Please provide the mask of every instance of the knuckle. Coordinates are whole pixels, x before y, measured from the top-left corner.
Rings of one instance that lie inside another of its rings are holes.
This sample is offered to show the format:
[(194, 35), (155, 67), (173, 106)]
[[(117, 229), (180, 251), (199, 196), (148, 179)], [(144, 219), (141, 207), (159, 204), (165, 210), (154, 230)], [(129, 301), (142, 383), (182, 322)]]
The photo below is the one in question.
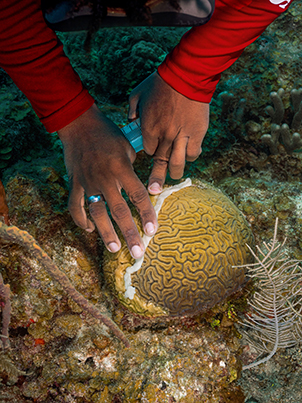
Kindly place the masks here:
[(166, 143), (171, 144), (175, 139), (177, 135), (178, 131), (179, 130), (167, 130), (165, 134), (165, 137), (164, 138)]
[(158, 158), (154, 158), (154, 166), (159, 167), (161, 167), (166, 168), (168, 163), (168, 159)]
[(187, 159), (188, 162), (192, 162), (196, 160), (197, 159), (199, 155), (188, 155), (186, 159)]
[(153, 222), (155, 218), (154, 215), (153, 211), (147, 210), (142, 210), (140, 213), (141, 218), (144, 223), (151, 222)]
[(104, 202), (96, 202), (98, 203), (93, 203), (89, 205), (89, 209), (91, 216), (95, 219), (97, 219), (103, 216), (104, 212)]
[(179, 157), (174, 157), (174, 158), (170, 160), (169, 164), (169, 168), (171, 169), (180, 168), (184, 167), (185, 163), (185, 160), (183, 158)]
[(124, 172), (126, 167), (127, 166), (129, 165), (129, 161), (124, 158), (115, 158), (117, 159), (108, 161), (107, 170), (110, 172), (115, 176), (113, 177), (119, 177), (121, 174), (121, 172)]
[(129, 197), (132, 203), (135, 205), (139, 204), (148, 200), (148, 195), (147, 191), (143, 188), (143, 189), (136, 190), (135, 192), (129, 194)]
[(138, 236), (138, 232), (136, 228), (128, 228), (122, 232), (125, 238), (128, 242), (129, 243), (134, 242), (134, 241), (137, 237)]
[(112, 217), (115, 221), (119, 221), (124, 219), (128, 217), (129, 213), (129, 210), (126, 204), (122, 202), (115, 205), (110, 208), (111, 213)]

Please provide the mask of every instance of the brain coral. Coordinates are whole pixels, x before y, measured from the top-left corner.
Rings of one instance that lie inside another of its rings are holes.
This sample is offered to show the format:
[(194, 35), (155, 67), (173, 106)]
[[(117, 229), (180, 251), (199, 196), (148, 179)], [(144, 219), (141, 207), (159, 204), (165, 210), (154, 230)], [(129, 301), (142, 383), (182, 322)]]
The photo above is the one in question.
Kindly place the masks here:
[(203, 183), (192, 185), (190, 179), (186, 182), (163, 192), (155, 206), (155, 210), (160, 210), (158, 214), (159, 229), (153, 238), (143, 237), (144, 241), (147, 246), (144, 257), (135, 261), (130, 255), (125, 244), (119, 252), (114, 255), (106, 252), (104, 271), (108, 282), (121, 303), (135, 313), (145, 316), (179, 316), (190, 315), (207, 310), (241, 287), (245, 280), (244, 268), (233, 268), (251, 262), (252, 258), (246, 245), (253, 246), (254, 240), (250, 229), (243, 216), (229, 198), (213, 186)]

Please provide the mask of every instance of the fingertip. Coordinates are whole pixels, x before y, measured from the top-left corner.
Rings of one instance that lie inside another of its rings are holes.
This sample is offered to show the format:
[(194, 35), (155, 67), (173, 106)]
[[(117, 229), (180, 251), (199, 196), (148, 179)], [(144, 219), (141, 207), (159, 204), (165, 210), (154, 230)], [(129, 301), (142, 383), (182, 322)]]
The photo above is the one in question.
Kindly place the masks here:
[(162, 192), (162, 188), (160, 184), (156, 182), (153, 183), (148, 186), (148, 190), (150, 194), (154, 195), (159, 194)]
[(130, 122), (138, 118), (139, 116), (138, 110), (137, 107), (137, 103), (133, 97), (132, 99), (130, 95), (129, 100), (128, 117), (128, 121), (130, 121)]
[(128, 114), (128, 118), (127, 118), (129, 122), (131, 122), (137, 119), (139, 116), (137, 112), (129, 112)]
[(95, 228), (95, 225), (89, 220), (87, 220), (87, 228), (86, 226), (85, 231), (87, 231), (89, 233), (93, 232)]
[(149, 222), (145, 225), (144, 230), (145, 234), (149, 236), (153, 236), (156, 232), (157, 230), (157, 226), (156, 226), (151, 222)]
[(122, 246), (115, 242), (110, 242), (107, 246), (107, 248), (111, 253), (115, 253), (119, 251), (121, 247)]
[(144, 253), (144, 249), (142, 248), (138, 245), (134, 245), (131, 249), (130, 252), (132, 256), (134, 259), (138, 259), (142, 257), (143, 257)]

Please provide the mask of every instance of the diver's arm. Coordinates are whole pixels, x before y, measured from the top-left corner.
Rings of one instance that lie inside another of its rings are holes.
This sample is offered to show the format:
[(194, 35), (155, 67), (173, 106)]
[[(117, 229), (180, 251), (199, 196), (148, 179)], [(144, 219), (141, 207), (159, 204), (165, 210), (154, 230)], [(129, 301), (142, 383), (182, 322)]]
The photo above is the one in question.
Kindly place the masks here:
[[(133, 171), (132, 164), (135, 158), (135, 152), (118, 127), (100, 112), (89, 94), (72, 68), (55, 34), (44, 21), (38, 0), (0, 0), (0, 64), (7, 72), (29, 100), (40, 119), (49, 132), (57, 131), (64, 147), (64, 154), (70, 185), (69, 209), (75, 222), (84, 229), (92, 231), (96, 225), (108, 249), (114, 253), (120, 248), (121, 244), (107, 213), (105, 204), (106, 200), (114, 218), (121, 230), (133, 257), (138, 258), (143, 254), (144, 246), (127, 204), (121, 194), (122, 187), (139, 212), (145, 233), (150, 236), (156, 231), (157, 225), (156, 216), (147, 191)], [(102, 195), (103, 199), (89, 206), (94, 225), (87, 216), (84, 208), (85, 194), (89, 196), (94, 195)]]
[(1, 0), (0, 5), (0, 66), (8, 73), (15, 83), (28, 98), (41, 121), (49, 132), (53, 132), (67, 125), (91, 107), (94, 101), (82, 84), (79, 77), (72, 68), (68, 59), (63, 52), (63, 47), (53, 31), (47, 27), (40, 9), (40, 2), (36, 0)]
[(265, 29), (272, 22), (283, 12), (288, 8), (287, 1), (273, 0), (275, 4), (268, 0), (216, 0), (214, 13), (210, 21), (204, 25), (192, 29), (184, 35), (181, 41), (158, 68), (158, 73), (152, 75), (132, 91), (129, 102), (129, 118), (133, 119), (139, 115), (141, 122), (145, 151), (154, 157), (154, 164), (148, 186), (150, 193), (155, 194), (160, 192), (165, 180), (168, 168), (172, 178), (177, 179), (181, 177), (184, 171), (185, 161), (192, 161), (198, 157), (201, 152), (201, 145), (208, 127), (209, 115), (209, 104), (221, 74), (225, 70), (235, 62), (246, 46), (253, 42)]
[(282, 13), (288, 8), (287, 2), (292, 0), (273, 0), (275, 4), (268, 0), (216, 0), (214, 13), (210, 21), (206, 24), (192, 29), (184, 35), (181, 41), (158, 68), (158, 72), (165, 82), (181, 94), (193, 100), (204, 102), (210, 102), (221, 74), (236, 61), (246, 47), (257, 39), (269, 25)]

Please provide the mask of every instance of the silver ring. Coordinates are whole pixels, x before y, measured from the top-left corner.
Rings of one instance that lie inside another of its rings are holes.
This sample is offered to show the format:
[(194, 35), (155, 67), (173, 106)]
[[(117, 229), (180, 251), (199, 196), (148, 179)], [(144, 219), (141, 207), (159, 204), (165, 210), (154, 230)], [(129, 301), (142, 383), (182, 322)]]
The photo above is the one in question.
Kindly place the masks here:
[(87, 198), (88, 205), (89, 205), (93, 203), (100, 202), (98, 201), (103, 201), (103, 196), (101, 195), (93, 195)]

